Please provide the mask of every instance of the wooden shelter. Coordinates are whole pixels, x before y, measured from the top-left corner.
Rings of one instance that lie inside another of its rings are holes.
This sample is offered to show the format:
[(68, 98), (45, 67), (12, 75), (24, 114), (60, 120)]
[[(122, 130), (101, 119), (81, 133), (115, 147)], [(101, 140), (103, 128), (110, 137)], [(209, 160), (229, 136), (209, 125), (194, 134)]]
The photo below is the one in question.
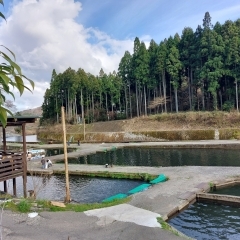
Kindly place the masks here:
[[(26, 135), (26, 124), (31, 123), (35, 123), (39, 116), (16, 116), (12, 117), (8, 117), (5, 129), (1, 123), (0, 124), (2, 128), (2, 139), (3, 147), (0, 151), (0, 182), (4, 182), (4, 192), (8, 193), (7, 192), (7, 181), (12, 179), (13, 185), (13, 193), (16, 197), (17, 193), (16, 188), (16, 177), (22, 176), (23, 180), (23, 192), (25, 199), (27, 196), (27, 185), (26, 187), (27, 179), (27, 158)], [(22, 131), (22, 152), (17, 152), (7, 149), (6, 134), (6, 127), (21, 127)]]

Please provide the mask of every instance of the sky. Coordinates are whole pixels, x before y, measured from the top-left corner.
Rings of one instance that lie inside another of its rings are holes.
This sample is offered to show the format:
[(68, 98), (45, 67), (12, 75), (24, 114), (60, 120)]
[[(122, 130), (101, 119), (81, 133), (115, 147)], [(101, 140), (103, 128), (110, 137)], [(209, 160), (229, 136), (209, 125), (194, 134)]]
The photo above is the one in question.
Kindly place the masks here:
[(212, 23), (220, 22), (222, 24), (227, 20), (236, 21), (240, 16), (240, 0), (234, 0), (4, 0), (4, 7), (0, 6), (0, 10), (6, 17), (8, 21), (0, 20), (0, 44), (6, 46), (15, 53), (17, 62), (23, 70), (23, 74), (35, 82), (35, 87), (32, 93), (27, 91), (20, 97), (17, 91), (15, 101), (12, 97), (7, 98), (13, 101), (18, 111), (42, 106), (44, 93), (49, 86), (53, 68), (58, 74), (64, 71), (69, 67), (76, 70), (81, 67), (87, 72), (97, 75), (102, 67), (105, 73), (117, 71), (119, 63), (125, 51), (133, 52), (133, 42), (136, 36), (148, 46), (151, 38), (158, 44), (166, 38), (177, 33), (181, 36), (182, 30), (186, 27), (190, 27), (195, 31), (198, 25), (202, 25), (205, 12), (209, 12), (212, 18)]

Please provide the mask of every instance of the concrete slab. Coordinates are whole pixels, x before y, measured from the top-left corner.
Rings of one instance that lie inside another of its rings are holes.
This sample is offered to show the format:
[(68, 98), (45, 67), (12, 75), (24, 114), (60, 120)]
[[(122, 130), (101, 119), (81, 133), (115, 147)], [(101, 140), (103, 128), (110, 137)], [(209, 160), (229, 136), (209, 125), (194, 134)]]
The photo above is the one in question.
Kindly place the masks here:
[(161, 227), (161, 226), (157, 221), (157, 217), (160, 217), (160, 214), (155, 213), (150, 211), (135, 207), (128, 204), (121, 204), (119, 205), (100, 209), (96, 209), (84, 212), (87, 216), (94, 216), (99, 218), (100, 220), (98, 223), (99, 225), (112, 223), (114, 220), (119, 221), (126, 222), (130, 222), (134, 223), (138, 225), (149, 227)]
[(178, 198), (180, 199), (187, 200), (193, 196), (194, 195), (196, 195), (195, 192), (192, 192), (188, 191), (186, 192), (185, 192), (179, 195)]

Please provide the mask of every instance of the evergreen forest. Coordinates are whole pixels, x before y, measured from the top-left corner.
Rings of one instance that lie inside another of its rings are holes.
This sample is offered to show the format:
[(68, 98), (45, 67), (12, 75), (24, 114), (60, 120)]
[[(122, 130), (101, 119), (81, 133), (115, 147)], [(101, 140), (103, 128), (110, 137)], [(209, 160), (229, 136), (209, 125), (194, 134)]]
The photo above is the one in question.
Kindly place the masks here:
[(106, 73), (101, 69), (98, 76), (86, 72), (81, 67), (77, 71), (70, 68), (58, 74), (53, 70), (49, 89), (46, 90), (42, 107), (43, 113), (42, 123), (55, 123), (60, 121), (61, 106), (65, 106), (66, 118), (69, 123), (78, 123), (85, 119), (86, 123), (109, 120), (130, 118), (153, 114), (184, 111), (209, 111), (220, 110), (224, 111), (239, 110), (240, 57), (240, 19), (233, 21), (228, 20), (223, 24), (217, 23), (212, 26), (210, 13), (206, 11), (202, 24), (197, 26), (195, 31), (189, 27), (183, 28), (181, 36), (177, 33), (173, 36), (166, 38), (158, 44), (152, 39), (148, 48), (137, 36), (134, 41), (133, 53), (126, 51), (119, 64), (118, 70), (111, 73)]

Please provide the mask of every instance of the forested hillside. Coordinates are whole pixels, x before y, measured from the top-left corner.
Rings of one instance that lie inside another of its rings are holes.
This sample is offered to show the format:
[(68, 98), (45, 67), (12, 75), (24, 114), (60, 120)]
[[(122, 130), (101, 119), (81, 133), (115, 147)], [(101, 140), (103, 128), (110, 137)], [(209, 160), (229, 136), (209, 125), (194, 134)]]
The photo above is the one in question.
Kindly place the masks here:
[(80, 68), (76, 71), (70, 68), (63, 72), (58, 74), (53, 70), (50, 88), (46, 90), (42, 107), (43, 113), (42, 122), (59, 122), (60, 110), (61, 106), (65, 106), (67, 119), (71, 122), (81, 122), (81, 118), (85, 118), (87, 123), (106, 120), (121, 119), (164, 112), (219, 110), (229, 111), (234, 109), (238, 111), (239, 105), (240, 53), (240, 18), (234, 22), (228, 20), (224, 24), (216, 23), (213, 27), (210, 14), (206, 11), (202, 24), (197, 26), (196, 30), (185, 26), (180, 37), (178, 33), (157, 43), (152, 39), (147, 49), (144, 42), (140, 42), (139, 38), (135, 37), (133, 53), (126, 51), (120, 62), (118, 72), (106, 73), (101, 69), (98, 77), (86, 72)]

